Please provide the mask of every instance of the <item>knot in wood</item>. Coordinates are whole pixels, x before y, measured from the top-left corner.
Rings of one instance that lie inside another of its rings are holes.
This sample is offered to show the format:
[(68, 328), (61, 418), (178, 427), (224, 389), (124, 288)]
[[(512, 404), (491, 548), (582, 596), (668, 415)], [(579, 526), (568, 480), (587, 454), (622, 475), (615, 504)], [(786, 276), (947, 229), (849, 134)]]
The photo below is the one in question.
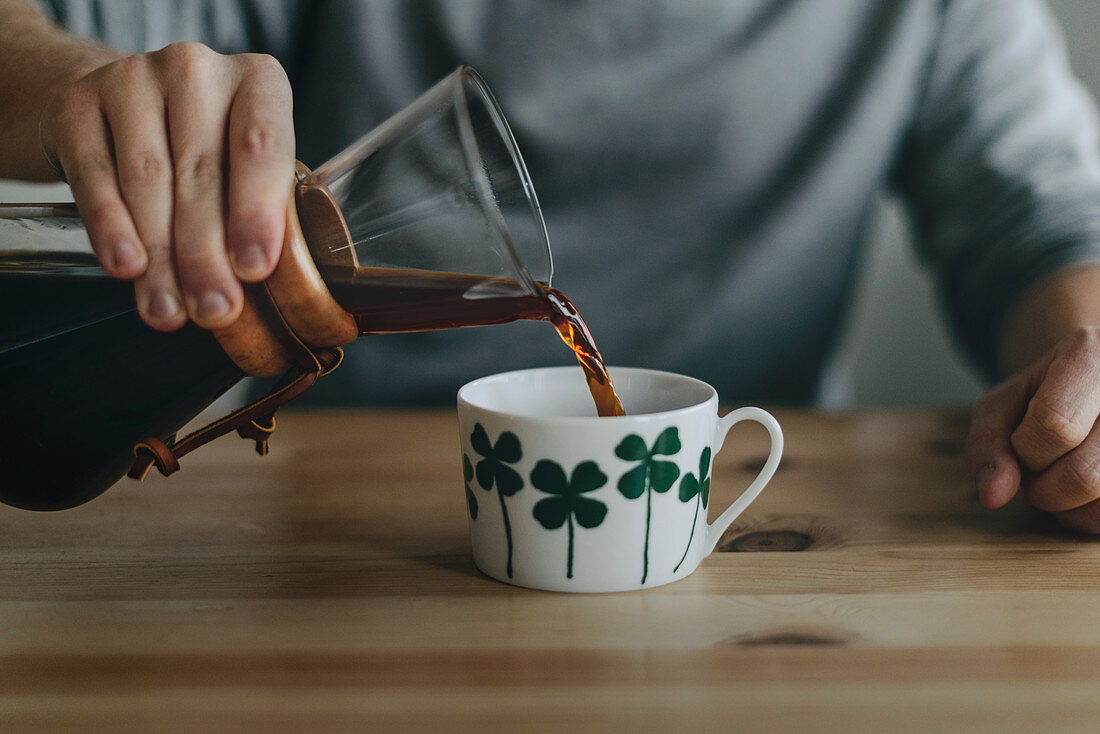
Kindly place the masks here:
[(794, 531), (756, 531), (737, 536), (726, 542), (720, 543), (717, 550), (721, 552), (783, 552), (804, 551), (814, 544), (814, 538), (806, 533)]

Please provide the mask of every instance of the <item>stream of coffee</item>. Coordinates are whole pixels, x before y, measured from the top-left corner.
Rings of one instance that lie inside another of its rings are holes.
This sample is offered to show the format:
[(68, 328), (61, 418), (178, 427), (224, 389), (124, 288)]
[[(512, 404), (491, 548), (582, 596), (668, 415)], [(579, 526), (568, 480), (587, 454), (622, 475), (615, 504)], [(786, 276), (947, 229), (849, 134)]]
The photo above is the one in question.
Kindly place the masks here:
[(553, 325), (561, 338), (573, 351), (582, 369), (599, 416), (603, 417), (625, 415), (607, 369), (586, 323), (570, 300), (558, 290), (539, 284), (537, 294), (532, 294), (514, 281), (461, 274), (365, 267), (323, 269), (324, 279), (336, 300), (355, 317), (361, 334), (374, 334), (423, 331), (469, 326), (507, 323), (518, 320), (546, 320)]

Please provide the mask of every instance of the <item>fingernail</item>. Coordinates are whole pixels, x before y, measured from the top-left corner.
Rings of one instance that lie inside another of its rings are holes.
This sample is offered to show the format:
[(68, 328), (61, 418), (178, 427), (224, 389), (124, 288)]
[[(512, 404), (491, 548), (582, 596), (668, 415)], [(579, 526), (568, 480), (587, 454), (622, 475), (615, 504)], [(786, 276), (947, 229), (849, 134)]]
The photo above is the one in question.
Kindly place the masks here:
[(997, 466), (993, 463), (989, 463), (981, 468), (976, 477), (976, 485), (978, 489), (981, 489), (989, 478), (994, 472)]
[(226, 296), (219, 292), (213, 291), (207, 291), (201, 295), (197, 301), (196, 308), (196, 316), (205, 320), (212, 320), (217, 319), (227, 314), (230, 309), (230, 304)]
[(238, 252), (234, 253), (234, 264), (238, 274), (246, 276), (257, 276), (263, 273), (267, 266), (267, 258), (264, 252), (259, 246), (249, 246)]
[(180, 312), (180, 304), (177, 298), (168, 292), (163, 291), (156, 294), (149, 303), (148, 309), (151, 316), (159, 320), (173, 318)]
[(139, 252), (136, 246), (131, 242), (127, 240), (121, 240), (115, 244), (113, 255), (113, 266), (117, 268), (128, 264), (138, 259)]

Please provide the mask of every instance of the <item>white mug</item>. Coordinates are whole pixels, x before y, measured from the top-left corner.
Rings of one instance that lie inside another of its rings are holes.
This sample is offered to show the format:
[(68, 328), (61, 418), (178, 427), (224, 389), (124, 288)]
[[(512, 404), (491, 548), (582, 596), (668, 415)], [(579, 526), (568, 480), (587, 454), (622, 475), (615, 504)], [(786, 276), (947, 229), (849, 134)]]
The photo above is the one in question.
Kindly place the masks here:
[[(647, 369), (611, 368), (611, 376), (628, 415), (598, 418), (580, 368), (556, 367), (501, 373), (469, 382), (457, 393), (463, 470), (474, 562), (487, 575), (508, 584), (555, 591), (600, 592), (643, 589), (687, 577), (713, 550), (720, 536), (759, 494), (778, 468), (784, 438), (776, 419), (757, 407), (743, 407), (719, 418), (717, 393), (709, 384), (687, 376)], [(707, 523), (712, 458), (721, 448), (730, 427), (743, 420), (759, 421), (771, 435), (771, 450), (762, 470), (743, 493), (711, 525)]]

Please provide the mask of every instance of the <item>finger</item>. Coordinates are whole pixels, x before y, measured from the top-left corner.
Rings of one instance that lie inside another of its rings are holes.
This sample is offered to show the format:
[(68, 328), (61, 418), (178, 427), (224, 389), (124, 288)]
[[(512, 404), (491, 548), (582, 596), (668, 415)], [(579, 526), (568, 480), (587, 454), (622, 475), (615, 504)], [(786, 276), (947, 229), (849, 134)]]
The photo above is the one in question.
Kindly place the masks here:
[(94, 91), (78, 86), (66, 92), (50, 113), (51, 118), (44, 127), (43, 141), (48, 154), (59, 162), (69, 183), (93, 249), (105, 270), (115, 278), (132, 279), (144, 271), (147, 261), (131, 217), (119, 190), (109, 129), (100, 106), (100, 98)]
[(283, 239), (287, 207), (294, 179), (294, 137), (290, 88), (281, 66), (272, 57), (252, 55), (239, 59), (243, 65), (241, 82), (233, 99), (229, 119), (229, 182), (227, 244), (234, 271), (239, 278), (246, 281), (261, 280), (269, 275), (277, 262)]
[(191, 43), (169, 46), (163, 51), (173, 71), (167, 93), (167, 115), (175, 177), (173, 221), (173, 248), (178, 276), (186, 308), (192, 320), (203, 328), (218, 328), (232, 323), (240, 313), (243, 302), (242, 289), (229, 264), (225, 242), (224, 144), (228, 102), (227, 81), (214, 67), (214, 52)]
[(1024, 410), (1027, 392), (1026, 376), (1020, 375), (1002, 384), (985, 395), (976, 405), (973, 412), (971, 426), (966, 445), (966, 454), (968, 465), (978, 490), (980, 503), (986, 508), (995, 509), (1007, 504), (1020, 489), (1021, 471), (1010, 444), (1010, 436)]
[(1029, 503), (1041, 510), (1054, 511), (1065, 511), (1081, 507), (1100, 498), (1100, 430), (1095, 430), (1079, 446), (1049, 466), (1045, 471), (1028, 477), (1023, 486), (1025, 495)]
[(1091, 432), (1100, 412), (1100, 391), (1095, 388), (1100, 382), (1100, 341), (1093, 332), (1081, 331), (1061, 344), (1049, 360), (1021, 422), (1012, 435), (1012, 445), (1021, 462), (1032, 471), (1042, 471), (1081, 444)]
[(1065, 527), (1076, 532), (1086, 534), (1100, 534), (1100, 500), (1096, 500), (1075, 509), (1052, 513), (1056, 520)]
[(113, 136), (120, 188), (148, 258), (148, 267), (135, 283), (135, 295), (139, 312), (144, 321), (154, 328), (167, 331), (181, 327), (187, 320), (173, 266), (171, 250), (173, 179), (164, 106), (146, 101), (162, 99), (161, 92), (148, 67), (140, 62), (132, 62), (126, 67), (126, 83), (114, 93), (106, 92), (104, 106)]

